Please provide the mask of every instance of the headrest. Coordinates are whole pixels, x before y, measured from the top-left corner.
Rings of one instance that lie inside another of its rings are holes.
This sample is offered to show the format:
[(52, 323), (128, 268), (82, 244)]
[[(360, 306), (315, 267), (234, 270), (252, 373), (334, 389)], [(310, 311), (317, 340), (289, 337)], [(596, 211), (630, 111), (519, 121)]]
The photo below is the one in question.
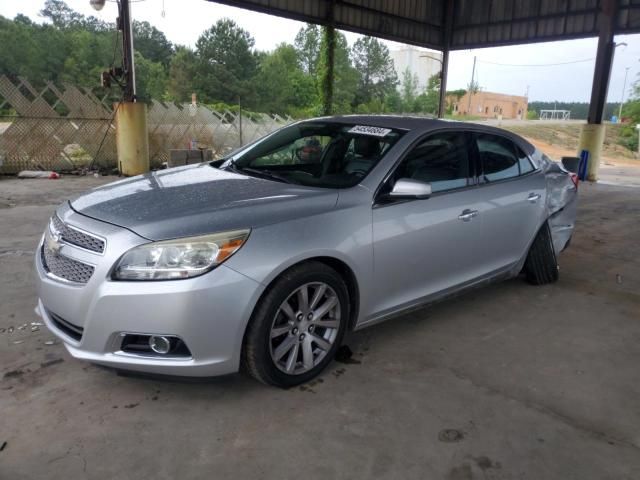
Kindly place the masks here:
[(379, 141), (375, 138), (364, 136), (359, 136), (354, 138), (354, 153), (362, 157), (374, 157), (380, 154), (380, 148)]

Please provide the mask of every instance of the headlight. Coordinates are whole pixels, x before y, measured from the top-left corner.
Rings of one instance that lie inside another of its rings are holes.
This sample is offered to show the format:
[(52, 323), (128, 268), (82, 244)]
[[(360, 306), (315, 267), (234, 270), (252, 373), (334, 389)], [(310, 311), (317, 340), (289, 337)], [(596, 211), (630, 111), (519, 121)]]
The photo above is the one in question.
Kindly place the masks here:
[(250, 230), (240, 230), (215, 234), (149, 243), (129, 250), (118, 262), (111, 278), (117, 280), (164, 280), (189, 278), (204, 274), (223, 262), (232, 255), (244, 244), (249, 234)]

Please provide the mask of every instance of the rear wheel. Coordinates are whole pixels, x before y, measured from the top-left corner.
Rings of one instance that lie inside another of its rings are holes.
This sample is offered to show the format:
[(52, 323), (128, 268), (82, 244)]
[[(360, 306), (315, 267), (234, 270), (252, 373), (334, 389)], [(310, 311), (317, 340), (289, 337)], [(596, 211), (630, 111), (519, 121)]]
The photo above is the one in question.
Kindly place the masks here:
[(343, 338), (349, 318), (349, 304), (347, 287), (337, 272), (320, 262), (310, 262), (291, 269), (278, 278), (257, 306), (247, 331), (243, 348), (243, 369), (260, 382), (282, 387), (294, 386), (308, 381), (320, 373), (333, 358)]
[(552, 283), (558, 280), (559, 275), (558, 266), (548, 222), (546, 222), (539, 231), (531, 246), (525, 263), (524, 270), (527, 281), (532, 284), (537, 285)]

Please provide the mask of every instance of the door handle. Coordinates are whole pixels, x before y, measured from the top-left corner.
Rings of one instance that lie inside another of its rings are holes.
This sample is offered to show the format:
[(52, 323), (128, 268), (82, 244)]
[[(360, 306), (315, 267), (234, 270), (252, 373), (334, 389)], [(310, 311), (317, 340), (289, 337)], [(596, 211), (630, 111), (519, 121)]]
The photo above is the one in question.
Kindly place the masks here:
[(476, 210), (465, 209), (458, 217), (461, 220), (467, 222), (478, 215), (478, 211)]
[(533, 204), (535, 204), (541, 197), (541, 195), (540, 194), (530, 193), (528, 197), (528, 201)]

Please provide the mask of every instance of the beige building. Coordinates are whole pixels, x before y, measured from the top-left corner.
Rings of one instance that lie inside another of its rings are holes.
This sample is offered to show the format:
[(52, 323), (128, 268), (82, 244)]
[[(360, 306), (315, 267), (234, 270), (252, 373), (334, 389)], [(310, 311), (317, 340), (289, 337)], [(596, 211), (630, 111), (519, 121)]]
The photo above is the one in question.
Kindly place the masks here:
[(503, 94), (483, 91), (479, 91), (471, 95), (471, 100), (469, 104), (469, 95), (468, 91), (463, 97), (453, 99), (453, 115), (467, 115), (485, 118), (522, 119), (527, 119), (528, 99), (524, 96), (507, 95)]

